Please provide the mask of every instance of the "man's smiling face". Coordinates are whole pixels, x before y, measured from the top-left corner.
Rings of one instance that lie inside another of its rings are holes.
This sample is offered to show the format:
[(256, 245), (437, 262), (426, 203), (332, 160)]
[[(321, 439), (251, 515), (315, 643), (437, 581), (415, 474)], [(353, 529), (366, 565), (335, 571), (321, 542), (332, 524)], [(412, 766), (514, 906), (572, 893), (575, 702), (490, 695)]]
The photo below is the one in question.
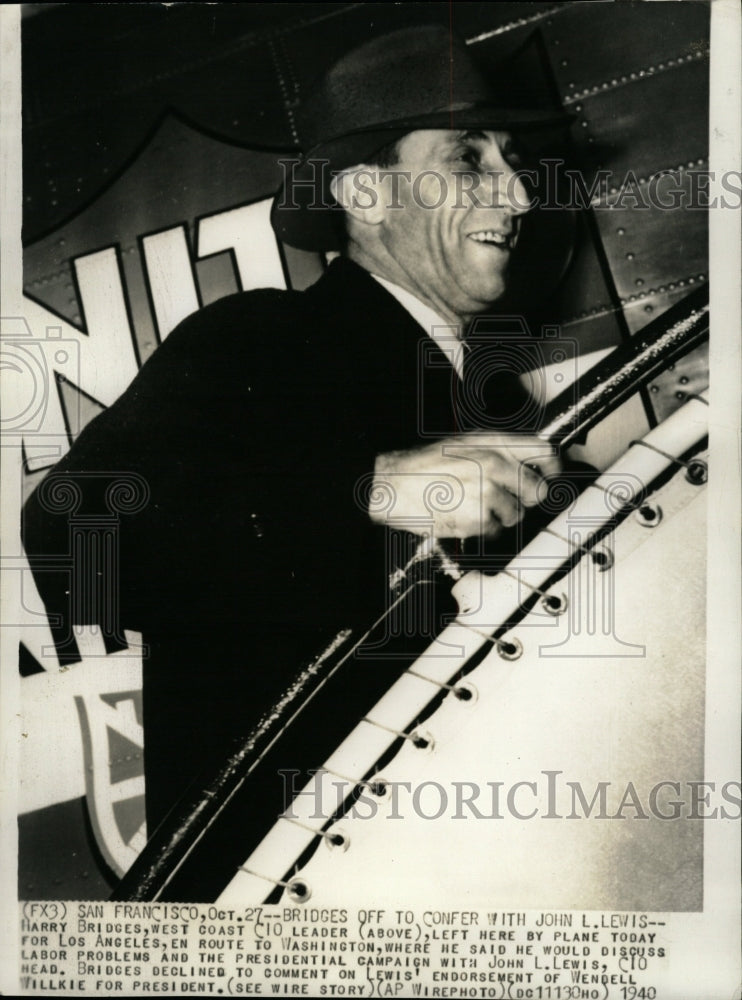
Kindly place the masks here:
[(487, 309), (505, 292), (510, 255), (517, 239), (520, 217), (530, 206), (525, 187), (516, 173), (519, 167), (508, 132), (423, 130), (407, 134), (398, 144), (399, 162), (389, 170), (403, 172), (395, 198), (391, 198), (379, 234), (391, 272), (385, 276), (403, 285), (449, 319), (467, 319)]

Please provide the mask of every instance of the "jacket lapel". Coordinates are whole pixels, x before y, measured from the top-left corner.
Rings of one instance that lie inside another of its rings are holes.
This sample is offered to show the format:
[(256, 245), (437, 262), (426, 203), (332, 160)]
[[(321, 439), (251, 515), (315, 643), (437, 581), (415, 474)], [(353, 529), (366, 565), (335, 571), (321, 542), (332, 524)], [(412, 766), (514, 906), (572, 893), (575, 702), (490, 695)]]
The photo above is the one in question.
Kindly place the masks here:
[(455, 433), (458, 428), (455, 409), (460, 390), (460, 381), (445, 354), (395, 298), (361, 267), (346, 258), (337, 258), (322, 278), (308, 292), (317, 310), (317, 317), (334, 342), (328, 347), (337, 357), (339, 370), (353, 370), (356, 387), (376, 425), (372, 430), (381, 450), (415, 447), (427, 439)]

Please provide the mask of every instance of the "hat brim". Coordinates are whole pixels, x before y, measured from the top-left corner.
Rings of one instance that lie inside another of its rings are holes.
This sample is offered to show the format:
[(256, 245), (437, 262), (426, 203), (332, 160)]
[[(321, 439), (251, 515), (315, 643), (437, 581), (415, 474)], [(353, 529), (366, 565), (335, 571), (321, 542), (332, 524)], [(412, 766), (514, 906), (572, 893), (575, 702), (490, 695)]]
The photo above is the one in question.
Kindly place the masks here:
[(292, 165), (285, 182), (275, 198), (271, 209), (271, 220), (275, 233), (281, 241), (299, 249), (311, 251), (329, 251), (339, 249), (342, 210), (331, 195), (330, 186), (333, 173), (367, 161), (380, 149), (413, 131), (428, 129), (458, 130), (475, 128), (492, 130), (503, 129), (525, 131), (566, 127), (575, 117), (562, 110), (505, 109), (492, 106), (476, 106), (445, 109), (407, 119), (399, 119), (332, 138), (313, 148), (301, 159)]

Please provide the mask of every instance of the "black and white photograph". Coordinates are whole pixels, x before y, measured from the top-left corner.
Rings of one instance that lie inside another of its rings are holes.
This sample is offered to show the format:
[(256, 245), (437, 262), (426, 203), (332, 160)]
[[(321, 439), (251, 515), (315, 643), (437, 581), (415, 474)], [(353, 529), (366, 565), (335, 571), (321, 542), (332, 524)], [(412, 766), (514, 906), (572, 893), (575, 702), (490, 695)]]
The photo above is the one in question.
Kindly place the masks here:
[(571, 0), (559, 3), (15, 3), (2, 9), (2, 654), (1, 689), (2, 993), (148, 997), (151, 993), (607, 1000), (726, 1000), (740, 991), (740, 216), (740, 6), (732, 0)]

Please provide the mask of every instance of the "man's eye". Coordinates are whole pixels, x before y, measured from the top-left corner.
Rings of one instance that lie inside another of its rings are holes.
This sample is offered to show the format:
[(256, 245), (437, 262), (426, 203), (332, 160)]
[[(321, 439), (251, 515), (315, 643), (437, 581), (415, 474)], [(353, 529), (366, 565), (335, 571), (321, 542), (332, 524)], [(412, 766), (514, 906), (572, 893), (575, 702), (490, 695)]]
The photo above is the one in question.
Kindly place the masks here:
[(467, 166), (477, 168), (479, 165), (479, 157), (475, 150), (464, 150), (458, 156), (458, 160), (466, 164)]
[(508, 143), (502, 150), (502, 155), (506, 162), (512, 167), (517, 168), (523, 166), (524, 160), (524, 156), (521, 150), (517, 147)]

